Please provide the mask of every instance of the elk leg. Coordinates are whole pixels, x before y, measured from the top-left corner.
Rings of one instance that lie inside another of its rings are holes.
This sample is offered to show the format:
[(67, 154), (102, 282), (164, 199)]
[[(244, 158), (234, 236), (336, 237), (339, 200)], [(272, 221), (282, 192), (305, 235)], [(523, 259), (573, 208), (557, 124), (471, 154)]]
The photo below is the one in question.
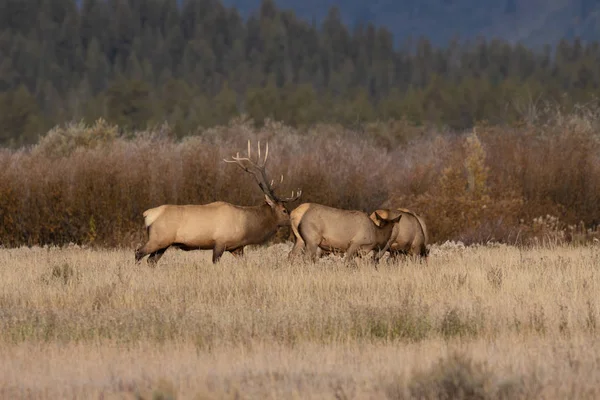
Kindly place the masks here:
[(319, 249), (317, 244), (313, 242), (311, 243), (306, 243), (306, 248), (312, 262), (314, 263), (317, 261), (318, 255), (318, 251)]
[(389, 260), (393, 263), (395, 263), (397, 261), (398, 257), (398, 253), (396, 251), (392, 250), (390, 250), (389, 253)]
[(305, 249), (306, 245), (305, 241), (302, 238), (300, 233), (298, 229), (293, 226), (292, 227), (292, 232), (294, 236), (295, 240), (295, 241), (294, 245), (288, 256), (288, 259), (292, 259), (294, 258), (301, 253)]
[(137, 263), (145, 256), (149, 254), (151, 254), (161, 249), (162, 247), (154, 245), (153, 246), (149, 240), (148, 242), (141, 247), (136, 250), (135, 253), (135, 262)]
[(141, 248), (136, 249), (135, 254), (135, 263), (139, 263), (140, 261), (146, 254), (142, 249), (143, 249), (143, 247), (139, 247)]
[(424, 261), (427, 265), (428, 263), (429, 255), (429, 251), (428, 250), (424, 245), (421, 250), (420, 255), (421, 263)]
[(292, 259), (301, 254), (304, 249), (305, 245), (305, 242), (299, 237), (297, 237), (294, 245), (288, 256), (289, 259)]
[(333, 254), (332, 252), (328, 252), (319, 247), (317, 251), (317, 257), (320, 258), (321, 258), (327, 255), (332, 254)]
[[(381, 252), (381, 249), (374, 248), (373, 251), (373, 256), (372, 258), (375, 263), (378, 263), (385, 254)], [(379, 254), (382, 253), (381, 255)]]
[(244, 247), (238, 247), (237, 249), (231, 250), (230, 251), (231, 254), (237, 258), (242, 257), (244, 254)]
[[(167, 248), (173, 243), (168, 241), (162, 240), (158, 237), (155, 231), (152, 227), (147, 227), (148, 239), (146, 243), (135, 251), (135, 260), (137, 264), (145, 255), (151, 255), (156, 252)], [(155, 260), (158, 261), (158, 259)]]
[(163, 255), (167, 249), (168, 248), (165, 248), (158, 250), (150, 254), (147, 260), (148, 265), (152, 267), (156, 266), (156, 265), (159, 260)]
[(224, 246), (215, 244), (214, 248), (213, 249), (213, 253), (212, 260), (213, 264), (216, 264), (219, 260), (223, 254), (225, 250), (225, 248)]
[(349, 261), (353, 259), (356, 255), (358, 251), (360, 246), (359, 245), (355, 243), (351, 243), (347, 250), (346, 249), (345, 261)]

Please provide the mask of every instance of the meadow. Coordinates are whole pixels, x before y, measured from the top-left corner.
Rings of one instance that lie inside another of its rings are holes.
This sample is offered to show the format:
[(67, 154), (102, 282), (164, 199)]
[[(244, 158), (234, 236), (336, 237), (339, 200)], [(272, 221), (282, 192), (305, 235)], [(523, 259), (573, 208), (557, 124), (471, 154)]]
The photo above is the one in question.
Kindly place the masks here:
[(133, 248), (98, 249), (75, 246), (1, 249), (0, 259), (0, 398), (248, 399), (253, 398), (352, 399), (467, 398), (472, 399), (597, 398), (600, 394), (599, 298), (600, 282), (600, 249), (596, 244), (515, 246), (496, 244), (466, 246), (450, 242), (432, 247), (428, 263), (383, 260), (377, 271), (368, 257), (347, 265), (334, 255), (322, 259), (314, 265), (286, 260), (292, 243), (286, 242), (249, 248), (242, 260), (225, 253), (219, 265), (210, 263), (210, 252), (169, 250), (155, 269), (133, 262)]
[[(178, 140), (168, 124), (130, 133), (101, 120), (55, 127), (30, 148), (0, 149), (0, 398), (247, 399), (251, 398), (346, 399), (539, 399), (600, 397), (599, 280), (600, 251), (597, 206), (600, 201), (600, 110), (581, 107), (568, 113), (552, 108), (537, 110), (517, 125), (490, 126), (484, 122), (465, 132), (452, 132), (438, 126), (415, 126), (405, 121), (380, 121), (351, 128), (328, 124), (294, 128), (269, 119), (258, 125), (244, 116)], [(432, 242), (429, 262), (384, 259), (377, 270), (368, 258), (347, 264), (332, 255), (314, 264), (287, 260), (291, 246), (289, 229), (284, 228), (267, 244), (247, 248), (241, 260), (226, 253), (217, 266), (210, 263), (211, 252), (168, 250), (156, 268), (134, 263), (134, 249), (145, 241), (142, 211), (163, 204), (199, 204), (220, 200), (242, 205), (259, 205), (263, 196), (251, 177), (221, 160), (246, 149), (246, 140), (270, 142), (269, 176), (276, 179), (283, 173), (282, 195), (301, 187), (301, 201), (369, 212), (382, 207), (407, 207), (425, 218)]]

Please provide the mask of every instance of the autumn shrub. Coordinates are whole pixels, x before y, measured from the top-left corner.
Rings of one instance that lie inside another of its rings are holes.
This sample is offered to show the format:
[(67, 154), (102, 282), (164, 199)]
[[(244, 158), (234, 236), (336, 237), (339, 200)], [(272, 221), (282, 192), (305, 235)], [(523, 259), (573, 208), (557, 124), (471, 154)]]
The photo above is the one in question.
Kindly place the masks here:
[(58, 126), (54, 128), (41, 138), (34, 151), (36, 153), (41, 153), (49, 157), (59, 158), (67, 156), (71, 154), (76, 150), (80, 148), (92, 149), (111, 144), (118, 136), (118, 127), (107, 123), (104, 119), (98, 119), (92, 126), (88, 126), (82, 122), (74, 123), (76, 122), (69, 123), (63, 126)]
[(437, 138), (437, 145), (443, 152), (438, 150), (439, 154), (431, 167), (438, 171), (434, 178), (430, 178), (428, 189), (417, 193), (407, 190), (396, 192), (383, 204), (387, 207), (407, 207), (423, 215), (433, 241), (454, 239), (468, 243), (504, 240), (510, 240), (514, 230), (518, 225), (519, 214), (524, 204), (522, 197), (517, 193), (509, 191), (505, 192), (494, 190), (489, 178), (493, 171), (487, 160), (487, 153), (482, 142), (477, 134), (473, 133), (451, 138)]
[[(132, 246), (144, 241), (142, 213), (145, 209), (163, 204), (205, 203), (220, 200), (242, 205), (260, 205), (264, 198), (254, 180), (238, 168), (221, 161), (237, 152), (245, 153), (247, 141), (251, 140), (255, 152), (258, 141), (269, 144), (268, 174), (274, 180), (285, 179), (278, 190), (285, 195), (298, 188), (303, 190), (302, 201), (370, 212), (379, 207), (407, 207), (424, 216), (433, 242), (460, 240), (467, 244), (494, 241), (524, 244), (550, 237), (559, 241), (583, 242), (597, 238), (597, 205), (600, 200), (599, 128), (597, 114), (585, 109), (569, 114), (557, 112), (543, 122), (537, 121), (502, 127), (481, 123), (469, 132), (434, 131), (432, 127), (419, 127), (400, 121), (373, 123), (353, 129), (331, 124), (319, 124), (300, 129), (267, 119), (260, 127), (243, 115), (226, 125), (202, 130), (196, 135), (177, 140), (167, 124), (141, 132), (123, 132), (102, 120), (90, 125), (74, 123), (54, 128), (33, 147), (0, 151), (0, 242), (5, 246), (72, 243), (102, 246)], [(542, 227), (537, 219), (549, 215), (559, 219), (559, 227)], [(290, 230), (283, 229), (275, 240), (288, 239)]]
[[(583, 110), (567, 116), (558, 112), (543, 122), (505, 127), (480, 124), (472, 132), (435, 138), (437, 145), (435, 160), (420, 164), (429, 165), (435, 176), (422, 172), (422, 168), (414, 167), (415, 172), (427, 181), (427, 190), (412, 190), (408, 187), (398, 187), (384, 205), (389, 207), (402, 206), (415, 209), (425, 217), (434, 241), (460, 240), (466, 243), (493, 241), (504, 241), (514, 243), (538, 243), (542, 236), (560, 242), (584, 242), (598, 238), (598, 224), (597, 205), (600, 200), (600, 157), (599, 127), (597, 114)], [(546, 218), (547, 214), (560, 220), (559, 226), (548, 226), (539, 223), (539, 218)]]

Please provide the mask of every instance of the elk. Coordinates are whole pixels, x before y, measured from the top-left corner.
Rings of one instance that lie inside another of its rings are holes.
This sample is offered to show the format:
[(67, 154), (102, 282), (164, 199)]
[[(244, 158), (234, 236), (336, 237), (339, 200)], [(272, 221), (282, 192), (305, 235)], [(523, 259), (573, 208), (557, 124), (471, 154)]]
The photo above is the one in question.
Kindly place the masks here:
[[(198, 205), (176, 205), (166, 204), (143, 211), (144, 221), (148, 236), (148, 241), (135, 251), (135, 259), (137, 264), (145, 255), (149, 255), (147, 263), (153, 267), (170, 246), (186, 251), (193, 250), (212, 250), (212, 262), (216, 264), (226, 250), (236, 257), (242, 256), (244, 246), (263, 243), (273, 236), (280, 227), (290, 225), (290, 215), (284, 204), (296, 200), (302, 195), (302, 190), (298, 190), (296, 194), (292, 191), (291, 197), (281, 198), (276, 195), (274, 181), (269, 182), (265, 169), (269, 153), (268, 142), (262, 159), (260, 143), (258, 141), (258, 156), (256, 161), (252, 161), (250, 140), (248, 143), (248, 157), (240, 157), (239, 152), (229, 160), (222, 160), (228, 163), (233, 163), (253, 176), (264, 195), (265, 201), (261, 206), (240, 206), (221, 201)], [(280, 183), (284, 181), (282, 174)]]
[(405, 208), (398, 208), (394, 210), (386, 209), (379, 209), (370, 214), (370, 218), (375, 224), (379, 224), (379, 220), (381, 216), (387, 217), (393, 212), (398, 212), (403, 215), (402, 219), (394, 228), (395, 231), (393, 235), (394, 240), (389, 247), (390, 256), (395, 258), (401, 255), (416, 257), (427, 260), (429, 253), (427, 246), (429, 238), (425, 223), (421, 217), (415, 213)]
[(328, 252), (339, 251), (345, 252), (345, 260), (350, 261), (359, 250), (367, 253), (372, 250), (381, 250), (374, 253), (374, 259), (377, 263), (393, 240), (392, 234), (395, 226), (402, 217), (401, 213), (395, 216), (388, 215), (384, 216), (376, 213), (377, 225), (372, 221), (366, 213), (360, 211), (340, 209), (313, 203), (303, 203), (291, 212), (291, 226), (295, 239), (295, 244), (288, 257), (292, 258), (304, 251), (308, 251), (310, 257), (313, 262), (317, 259), (319, 250)]

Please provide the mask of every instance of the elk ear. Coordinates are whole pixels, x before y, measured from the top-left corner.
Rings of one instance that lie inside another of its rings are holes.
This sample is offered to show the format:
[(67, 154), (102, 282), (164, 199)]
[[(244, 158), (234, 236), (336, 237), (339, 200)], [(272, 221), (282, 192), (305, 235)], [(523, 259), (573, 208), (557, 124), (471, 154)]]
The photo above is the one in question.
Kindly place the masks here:
[(398, 222), (401, 218), (403, 214), (400, 212), (396, 211), (394, 212), (389, 212), (386, 217), (389, 221), (394, 223)]
[(377, 221), (381, 221), (379, 222), (385, 221), (385, 217), (381, 215), (381, 211), (379, 210), (378, 210), (374, 212), (374, 215)]
[(275, 202), (267, 195), (265, 195), (265, 200), (268, 205), (272, 207), (276, 206), (275, 205)]
[(377, 210), (377, 212), (383, 220), (384, 219), (390, 219), (390, 211), (386, 209), (381, 209)]

